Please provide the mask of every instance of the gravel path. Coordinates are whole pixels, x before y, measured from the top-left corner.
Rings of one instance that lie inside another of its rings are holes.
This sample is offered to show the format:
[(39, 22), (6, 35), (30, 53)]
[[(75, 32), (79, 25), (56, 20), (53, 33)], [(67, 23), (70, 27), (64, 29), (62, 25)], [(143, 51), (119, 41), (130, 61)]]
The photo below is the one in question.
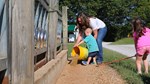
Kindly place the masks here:
[(107, 65), (102, 65), (98, 67), (97, 67), (93, 65), (84, 66), (80, 64), (78, 64), (74, 66), (70, 65), (71, 64), (66, 64), (66, 65), (63, 71), (57, 81), (56, 84), (126, 84), (125, 80), (122, 79), (120, 75), (119, 75), (117, 71), (116, 71), (112, 68)]

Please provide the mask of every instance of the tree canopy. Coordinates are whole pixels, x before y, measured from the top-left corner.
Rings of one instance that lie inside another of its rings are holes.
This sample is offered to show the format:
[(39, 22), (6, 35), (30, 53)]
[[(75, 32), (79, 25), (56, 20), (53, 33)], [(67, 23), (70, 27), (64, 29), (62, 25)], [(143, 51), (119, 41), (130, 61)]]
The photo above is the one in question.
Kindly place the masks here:
[(80, 12), (82, 11), (87, 13), (90, 15), (91, 15), (95, 16), (99, 18), (105, 22), (108, 28), (108, 32), (106, 38), (105, 36), (105, 41), (113, 41), (117, 40), (121, 38), (127, 37), (128, 34), (131, 33), (132, 27), (131, 29), (130, 21), (135, 17), (141, 17), (146, 22), (149, 27), (150, 23), (150, 1), (148, 0), (60, 0), (60, 8), (63, 6), (68, 6), (68, 20), (69, 24), (75, 24), (76, 22), (76, 15)]

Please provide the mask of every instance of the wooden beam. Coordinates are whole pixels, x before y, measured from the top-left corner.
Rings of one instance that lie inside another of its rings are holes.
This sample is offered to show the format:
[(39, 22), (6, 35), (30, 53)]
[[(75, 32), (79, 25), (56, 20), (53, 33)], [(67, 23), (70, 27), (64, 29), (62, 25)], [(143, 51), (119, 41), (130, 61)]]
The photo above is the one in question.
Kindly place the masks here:
[(63, 49), (69, 49), (67, 48), (68, 40), (68, 19), (67, 15), (68, 17), (67, 13), (68, 7), (64, 6), (62, 8), (62, 15), (63, 29)]
[[(58, 13), (55, 11), (52, 12), (49, 12), (49, 21), (48, 25), (49, 23), (48, 34), (48, 60), (54, 59), (56, 55), (56, 51), (57, 45), (56, 47), (57, 43), (56, 41), (57, 41), (56, 37), (57, 31), (58, 17)], [(50, 4), (49, 7), (51, 8), (55, 7), (56, 3), (54, 3), (58, 0), (50, 0)]]
[(35, 49), (34, 54), (34, 56), (41, 54), (47, 51), (47, 47), (43, 47), (45, 48), (41, 48)]
[(41, 67), (45, 64), (46, 64), (47, 60), (46, 62), (46, 58), (43, 59), (37, 63), (35, 65), (34, 69), (35, 71)]
[[(8, 46), (7, 47), (8, 47), (8, 51), (7, 52), (8, 52), (8, 74), (7, 75), (8, 76), (8, 82), (11, 81), (12, 78), (11, 77), (12, 77), (12, 74), (11, 73), (12, 73), (11, 68), (12, 68), (12, 8), (11, 8), (13, 4), (12, 4), (13, 0), (9, 0), (7, 3), (8, 4), (8, 16), (9, 16), (8, 22), (9, 22), (8, 25), (9, 25), (9, 28), (8, 28)], [(6, 81), (7, 81), (7, 78), (6, 78)], [(8, 84), (7, 82), (6, 84)], [(4, 82), (5, 82), (5, 81)], [(5, 83), (4, 83), (5, 84)]]
[(49, 4), (49, 0), (45, 0), (48, 4)]
[(34, 0), (9, 0), (13, 2), (10, 8), (12, 8), (11, 10), (12, 14), (12, 18), (11, 22), (12, 24), (12, 28), (11, 26), (12, 32), (11, 37), (12, 37), (11, 41), (12, 45), (11, 49), (12, 53), (11, 58), (12, 56), (11, 63), (12, 61), (11, 72), (11, 80), (10, 84), (33, 84), (34, 82), (34, 58), (33, 54), (34, 50), (34, 38), (33, 34), (34, 30)]
[(38, 0), (44, 8), (48, 11), (49, 10), (49, 6), (48, 5), (44, 0)]

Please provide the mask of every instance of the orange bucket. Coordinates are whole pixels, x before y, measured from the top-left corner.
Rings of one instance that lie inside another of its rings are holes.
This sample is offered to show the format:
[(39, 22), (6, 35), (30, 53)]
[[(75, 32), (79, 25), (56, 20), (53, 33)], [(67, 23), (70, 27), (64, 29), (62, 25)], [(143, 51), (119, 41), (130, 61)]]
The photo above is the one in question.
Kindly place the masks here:
[(83, 60), (87, 59), (88, 55), (88, 49), (84, 47), (78, 46), (79, 47), (74, 47), (71, 53), (72, 58), (73, 57), (77, 55), (75, 54), (79, 55), (78, 60)]

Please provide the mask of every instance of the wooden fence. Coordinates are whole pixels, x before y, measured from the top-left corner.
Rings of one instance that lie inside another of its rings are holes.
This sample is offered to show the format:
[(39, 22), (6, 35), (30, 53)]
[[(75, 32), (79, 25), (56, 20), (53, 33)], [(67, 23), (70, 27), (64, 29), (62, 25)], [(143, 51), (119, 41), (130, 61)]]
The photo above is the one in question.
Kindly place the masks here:
[(59, 0), (0, 0), (0, 47), (1, 45), (0, 52), (0, 83), (5, 84), (33, 84), (34, 82), (34, 72), (36, 71), (46, 64), (52, 60), (56, 60), (55, 59), (60, 52), (67, 49), (67, 37), (68, 39), (67, 30), (67, 7), (62, 7), (62, 13), (59, 9)]

